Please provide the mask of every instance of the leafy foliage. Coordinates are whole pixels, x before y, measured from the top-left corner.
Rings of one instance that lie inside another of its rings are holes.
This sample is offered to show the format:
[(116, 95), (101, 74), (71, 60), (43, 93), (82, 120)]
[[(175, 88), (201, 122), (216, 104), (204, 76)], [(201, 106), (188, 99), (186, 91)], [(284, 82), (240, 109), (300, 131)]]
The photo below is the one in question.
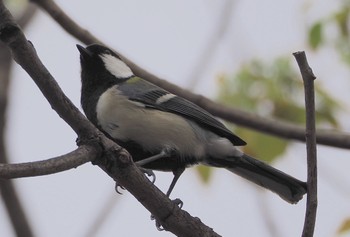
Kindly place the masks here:
[[(343, 0), (341, 6), (338, 11), (331, 15), (323, 19), (321, 19), (312, 24), (308, 31), (308, 42), (310, 46), (313, 50), (319, 50), (321, 47), (326, 45), (335, 48), (342, 59), (345, 63), (350, 64), (350, 36), (349, 32), (350, 8), (350, 1), (347, 0)], [(328, 35), (324, 33), (326, 27), (334, 27), (337, 33)]]
[[(231, 77), (229, 76), (223, 76), (219, 79), (220, 87), (220, 93), (219, 100), (223, 103), (249, 110), (264, 116), (271, 117), (299, 124), (305, 124), (304, 99), (304, 94), (302, 81), (296, 71), (292, 68), (289, 60), (285, 58), (278, 58), (269, 65), (262, 63), (261, 61), (255, 60), (243, 66), (236, 76)], [(276, 157), (284, 152), (287, 146), (288, 142), (271, 136), (258, 133), (243, 128), (239, 128), (234, 131), (248, 141), (249, 145), (243, 149), (251, 154), (260, 157), (268, 162), (272, 162)], [(334, 115), (338, 107), (338, 103), (327, 93), (319, 86), (316, 89), (317, 99), (316, 110), (317, 121), (328, 124), (333, 127), (337, 127), (338, 123)]]
[[(348, 68), (350, 64), (350, 0), (341, 0), (339, 9), (333, 13), (328, 16), (321, 19), (312, 24), (308, 31), (308, 42), (310, 46), (313, 50), (321, 50), (326, 47), (333, 49), (335, 49), (336, 52)], [(348, 217), (341, 223), (336, 234), (341, 235), (348, 236), (350, 232), (350, 218)], [(332, 117), (327, 116), (327, 112), (324, 108), (318, 111), (333, 124), (336, 124), (336, 120)], [(326, 34), (327, 28), (333, 28), (332, 34)], [(323, 101), (326, 103), (330, 102), (328, 106), (332, 107), (332, 102), (328, 101)]]
[[(304, 94), (302, 82), (299, 75), (291, 65), (290, 60), (285, 58), (278, 58), (270, 64), (266, 64), (258, 60), (254, 60), (242, 66), (238, 73), (232, 76), (226, 75), (219, 76), (219, 101), (229, 106), (240, 107), (244, 109), (267, 117), (271, 117), (299, 124), (305, 124), (304, 99)], [(236, 128), (231, 125), (234, 132), (248, 142), (248, 146), (242, 147), (243, 151), (249, 154), (260, 158), (267, 162), (272, 162), (279, 156), (284, 153), (288, 145), (288, 141), (268, 135), (243, 128)], [(317, 123), (326, 123), (333, 128), (338, 126), (337, 120), (334, 114), (339, 107), (338, 102), (334, 99), (324, 90), (320, 87), (316, 85), (316, 94), (317, 98), (316, 109)], [(211, 169), (205, 169), (202, 167), (198, 169), (200, 176), (204, 181), (208, 181), (211, 173)]]
[(212, 169), (210, 167), (202, 165), (198, 165), (200, 166), (196, 166), (198, 167), (196, 168), (199, 175), (201, 179), (204, 183), (208, 183), (210, 180), (211, 175), (211, 171)]
[[(291, 57), (285, 58), (281, 57), (276, 59), (270, 63), (261, 62), (260, 60), (253, 60), (243, 65), (235, 75), (223, 75), (219, 77), (219, 101), (227, 105), (241, 108), (268, 117), (272, 117), (299, 124), (305, 124), (304, 99), (304, 92), (300, 75), (291, 64)], [(326, 17), (321, 18), (312, 23), (307, 30), (307, 42), (311, 49), (315, 51), (326, 49), (334, 49), (346, 66), (350, 66), (350, 0), (341, 0), (339, 9), (333, 13)], [(247, 129), (230, 125), (233, 131), (249, 143), (248, 145), (242, 148), (245, 152), (268, 162), (272, 162), (279, 156), (284, 153), (289, 144), (288, 141), (260, 133)], [(341, 108), (339, 103), (316, 82), (316, 111), (317, 123), (329, 126), (337, 129), (338, 125), (337, 117), (335, 115)], [(340, 224), (336, 234), (338, 236), (348, 236), (350, 232), (350, 218), (346, 217)], [(201, 179), (207, 183), (210, 178), (212, 169), (205, 167), (198, 168)]]
[(344, 220), (339, 228), (337, 232), (339, 233), (337, 234), (343, 234), (350, 233), (350, 218), (348, 218)]
[(309, 44), (310, 45), (312, 49), (317, 49), (321, 44), (323, 40), (323, 26), (322, 22), (317, 22), (310, 28), (309, 33), (309, 38), (308, 36)]

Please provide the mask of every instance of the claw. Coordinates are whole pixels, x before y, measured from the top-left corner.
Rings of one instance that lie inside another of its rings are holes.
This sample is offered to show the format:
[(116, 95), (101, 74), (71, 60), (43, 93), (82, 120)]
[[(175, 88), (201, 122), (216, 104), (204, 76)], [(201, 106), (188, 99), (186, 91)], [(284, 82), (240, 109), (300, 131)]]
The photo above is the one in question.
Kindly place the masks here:
[(173, 203), (177, 205), (181, 210), (183, 206), (183, 201), (178, 198), (175, 199), (171, 201), (173, 202)]
[(140, 170), (149, 177), (151, 177), (150, 179), (153, 184), (154, 184), (156, 180), (156, 176), (154, 172), (152, 170), (143, 168), (141, 167), (139, 167)]
[(164, 231), (165, 230), (157, 220), (156, 221), (156, 227), (158, 231)]
[(118, 194), (122, 195), (122, 192), (119, 191), (119, 188), (123, 190), (125, 190), (125, 188), (117, 182), (116, 182), (115, 186), (115, 190)]
[(151, 215), (150, 219), (153, 220), (155, 220), (155, 224), (158, 231), (164, 231), (165, 230), (160, 223), (155, 217), (154, 215)]
[[(156, 176), (152, 170), (143, 168), (141, 167), (139, 167), (140, 170), (149, 177), (151, 177), (150, 180), (153, 183), (155, 183), (156, 179)], [(119, 189), (125, 190), (125, 188), (116, 181), (115, 186), (115, 190), (118, 194), (122, 194), (122, 193)]]
[[(163, 231), (165, 230), (162, 226), (159, 220), (157, 220), (153, 214), (150, 217), (151, 220), (155, 220), (155, 224), (158, 231)], [(183, 201), (181, 201), (181, 200), (177, 198), (173, 200), (170, 200), (181, 209), (183, 206)]]

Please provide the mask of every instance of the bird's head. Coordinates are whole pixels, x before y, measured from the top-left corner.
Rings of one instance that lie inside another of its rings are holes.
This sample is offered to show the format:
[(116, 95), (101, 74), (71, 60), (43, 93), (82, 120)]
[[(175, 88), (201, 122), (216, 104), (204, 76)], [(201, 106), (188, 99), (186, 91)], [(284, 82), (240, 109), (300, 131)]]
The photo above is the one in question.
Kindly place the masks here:
[(114, 51), (104, 46), (97, 44), (93, 44), (86, 47), (86, 48), (82, 46), (77, 44), (77, 47), (80, 53), (80, 59), (82, 71), (82, 76), (87, 74), (96, 77), (100, 78), (113, 76), (115, 80), (116, 79), (124, 79), (129, 78), (133, 76), (133, 72), (121, 59)]

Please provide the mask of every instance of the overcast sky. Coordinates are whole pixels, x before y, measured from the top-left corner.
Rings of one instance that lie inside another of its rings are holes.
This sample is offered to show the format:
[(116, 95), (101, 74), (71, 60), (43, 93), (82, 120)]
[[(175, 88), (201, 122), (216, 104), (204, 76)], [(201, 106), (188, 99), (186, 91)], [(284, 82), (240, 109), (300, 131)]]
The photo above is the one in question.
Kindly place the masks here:
[[(232, 4), (222, 1), (197, 0), (165, 1), (160, 0), (142, 1), (133, 0), (113, 1), (68, 1), (55, 1), (79, 23), (105, 42), (147, 70), (183, 87), (193, 85), (192, 76), (209, 42), (217, 42), (215, 49), (200, 72), (200, 79), (192, 90), (215, 99), (216, 91), (216, 77), (222, 73), (232, 74), (244, 63), (255, 57), (268, 61), (279, 55), (291, 55), (294, 51), (307, 50), (309, 62), (318, 78), (317, 82), (344, 101), (348, 100), (349, 72), (339, 62), (335, 53), (328, 50), (317, 53), (310, 52), (305, 43), (307, 25), (337, 9), (337, 1), (328, 0), (318, 1), (262, 1), (252, 0), (236, 1)], [(174, 236), (169, 233), (157, 231), (148, 211), (125, 190), (121, 196), (114, 193), (114, 182), (103, 172), (89, 163), (76, 169), (53, 175), (42, 177), (20, 179), (15, 181), (36, 236), (87, 236), (101, 210), (111, 210), (110, 216), (101, 227), (96, 236)], [(208, 185), (203, 184), (193, 169), (188, 169), (180, 179), (171, 198), (180, 198), (184, 203), (183, 209), (196, 216), (223, 236), (272, 236), (266, 224), (271, 222), (279, 236), (293, 237), (301, 235), (305, 209), (305, 199), (296, 205), (290, 205), (274, 194), (264, 191), (224, 170), (215, 169), (214, 174)], [(67, 153), (76, 148), (76, 135), (52, 109), (33, 82), (20, 67), (14, 66), (8, 121), (8, 136), (9, 154), (12, 162), (24, 162), (44, 159)], [(32, 41), (40, 57), (70, 99), (80, 108), (80, 75), (79, 54), (75, 46), (79, 42), (67, 34), (44, 13), (39, 12), (26, 31), (27, 38)], [(350, 215), (348, 168), (350, 164), (348, 151), (319, 146), (319, 207), (315, 236), (334, 236), (342, 220)], [(293, 143), (285, 154), (274, 166), (301, 179), (306, 179), (305, 148), (302, 143)], [(156, 186), (165, 191), (170, 183), (173, 174), (157, 172)], [(218, 39), (214, 37), (223, 12), (228, 15), (228, 26)], [(8, 221), (0, 221), (0, 236), (15, 236)], [(5, 209), (0, 203), (0, 219), (7, 220)], [(344, 130), (350, 128), (347, 122), (343, 122)], [(228, 11), (222, 10), (228, 6), (232, 9)], [(343, 114), (344, 121), (350, 119)]]

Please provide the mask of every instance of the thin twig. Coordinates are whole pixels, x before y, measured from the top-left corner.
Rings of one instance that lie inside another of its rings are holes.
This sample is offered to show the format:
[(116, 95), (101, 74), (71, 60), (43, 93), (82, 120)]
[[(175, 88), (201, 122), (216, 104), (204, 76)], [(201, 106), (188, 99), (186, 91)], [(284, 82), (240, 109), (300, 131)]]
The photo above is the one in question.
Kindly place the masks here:
[(259, 190), (261, 189), (255, 191), (260, 193), (256, 197), (257, 205), (262, 216), (261, 220), (266, 228), (268, 232), (268, 236), (273, 237), (277, 237), (282, 236), (280, 231), (278, 227), (279, 227), (279, 224), (274, 220), (274, 216), (270, 214), (272, 213), (270, 206), (270, 205), (267, 199), (266, 190)]
[(187, 88), (192, 89), (192, 90), (196, 87), (206, 71), (205, 70), (213, 59), (213, 55), (218, 47), (220, 42), (227, 31), (231, 23), (230, 19), (232, 15), (233, 10), (233, 6), (236, 2), (231, 0), (226, 0), (220, 12), (218, 21), (217, 22), (216, 27), (214, 27), (214, 31), (209, 34), (210, 36), (209, 40), (206, 43), (204, 48), (203, 46), (203, 51), (199, 54), (197, 63), (192, 68), (190, 75), (187, 80)]
[(20, 25), (22, 29), (26, 28), (27, 25), (31, 22), (33, 18), (36, 14), (38, 12), (38, 8), (35, 4), (29, 3), (26, 6), (26, 8), (21, 16), (18, 17), (18, 19), (16, 19), (16, 22)]
[(15, 164), (0, 164), (0, 178), (8, 179), (26, 177), (31, 177), (52, 174), (68, 170), (74, 168), (91, 161), (100, 155), (100, 152), (97, 151), (95, 147), (88, 146), (86, 145), (82, 145), (74, 151), (64, 155), (40, 161), (30, 162)]
[(86, 234), (82, 236), (93, 237), (98, 236), (99, 232), (103, 226), (103, 224), (105, 224), (107, 219), (109, 218), (113, 211), (116, 206), (117, 201), (120, 200), (120, 196), (112, 195), (110, 195), (107, 200), (103, 203), (103, 207), (98, 210), (95, 210), (94, 215), (90, 217), (93, 219), (93, 222), (86, 225)]
[(98, 43), (102, 44), (102, 41), (101, 41), (96, 37), (91, 34), (88, 30), (82, 28), (69, 17), (54, 1), (50, 0), (29, 0), (32, 2), (36, 4), (49, 13), (50, 16), (63, 27), (66, 31), (71, 33), (75, 38), (81, 39), (81, 41), (87, 44)]
[[(143, 69), (121, 54), (119, 53), (121, 57), (132, 69), (135, 74), (173, 93), (183, 97), (195, 103), (208, 111), (214, 115), (232, 123), (283, 138), (305, 142), (305, 128), (301, 126), (280, 120), (263, 117), (243, 110), (222, 105), (215, 102), (201, 95), (195, 94), (188, 90), (184, 89), (154, 75)], [(57, 21), (58, 24), (70, 34), (85, 44), (97, 43), (104, 44), (88, 31), (80, 26), (65, 14), (53, 0), (30, 0), (37, 4), (53, 18)], [(317, 130), (317, 142), (320, 144), (336, 147), (350, 149), (350, 134), (337, 131), (325, 130)]]
[(307, 199), (305, 220), (304, 225), (302, 236), (305, 237), (312, 237), (314, 232), (316, 219), (317, 207), (317, 157), (316, 140), (315, 117), (315, 102), (314, 85), (314, 81), (316, 78), (308, 64), (305, 52), (294, 52), (293, 54), (299, 66), (304, 83), (305, 96), (306, 118), (306, 131), (305, 135), (306, 139), (307, 159), (307, 184), (308, 192)]
[[(31, 216), (27, 213), (22, 204), (20, 197), (13, 180), (4, 180), (0, 179), (0, 195), (6, 209), (14, 231), (17, 236), (23, 236), (30, 237), (34, 236), (30, 222)], [(5, 131), (8, 100), (9, 98), (10, 73), (13, 63), (12, 57), (10, 52), (6, 46), (0, 43), (0, 163), (9, 163), (9, 159), (6, 147), (5, 137), (6, 133)], [(20, 26), (24, 29), (32, 19), (35, 14), (37, 8), (35, 5), (29, 4), (18, 18), (17, 20)]]
[(4, 202), (10, 220), (14, 231), (18, 237), (30, 237), (35, 236), (31, 227), (31, 219), (27, 216), (31, 217), (30, 213), (28, 214), (23, 207), (20, 197), (17, 193), (18, 193), (13, 184), (12, 180), (6, 180), (0, 179), (0, 187), (1, 185), (0, 194)]
[[(0, 196), (6, 209), (14, 231), (17, 236), (26, 236), (30, 237), (34, 236), (33, 231), (29, 222), (28, 216), (22, 204), (15, 186), (13, 180), (4, 180), (0, 179)], [(7, 150), (5, 144), (5, 136), (6, 114), (8, 97), (10, 72), (13, 60), (9, 51), (4, 45), (0, 44), (0, 163), (8, 163)]]

